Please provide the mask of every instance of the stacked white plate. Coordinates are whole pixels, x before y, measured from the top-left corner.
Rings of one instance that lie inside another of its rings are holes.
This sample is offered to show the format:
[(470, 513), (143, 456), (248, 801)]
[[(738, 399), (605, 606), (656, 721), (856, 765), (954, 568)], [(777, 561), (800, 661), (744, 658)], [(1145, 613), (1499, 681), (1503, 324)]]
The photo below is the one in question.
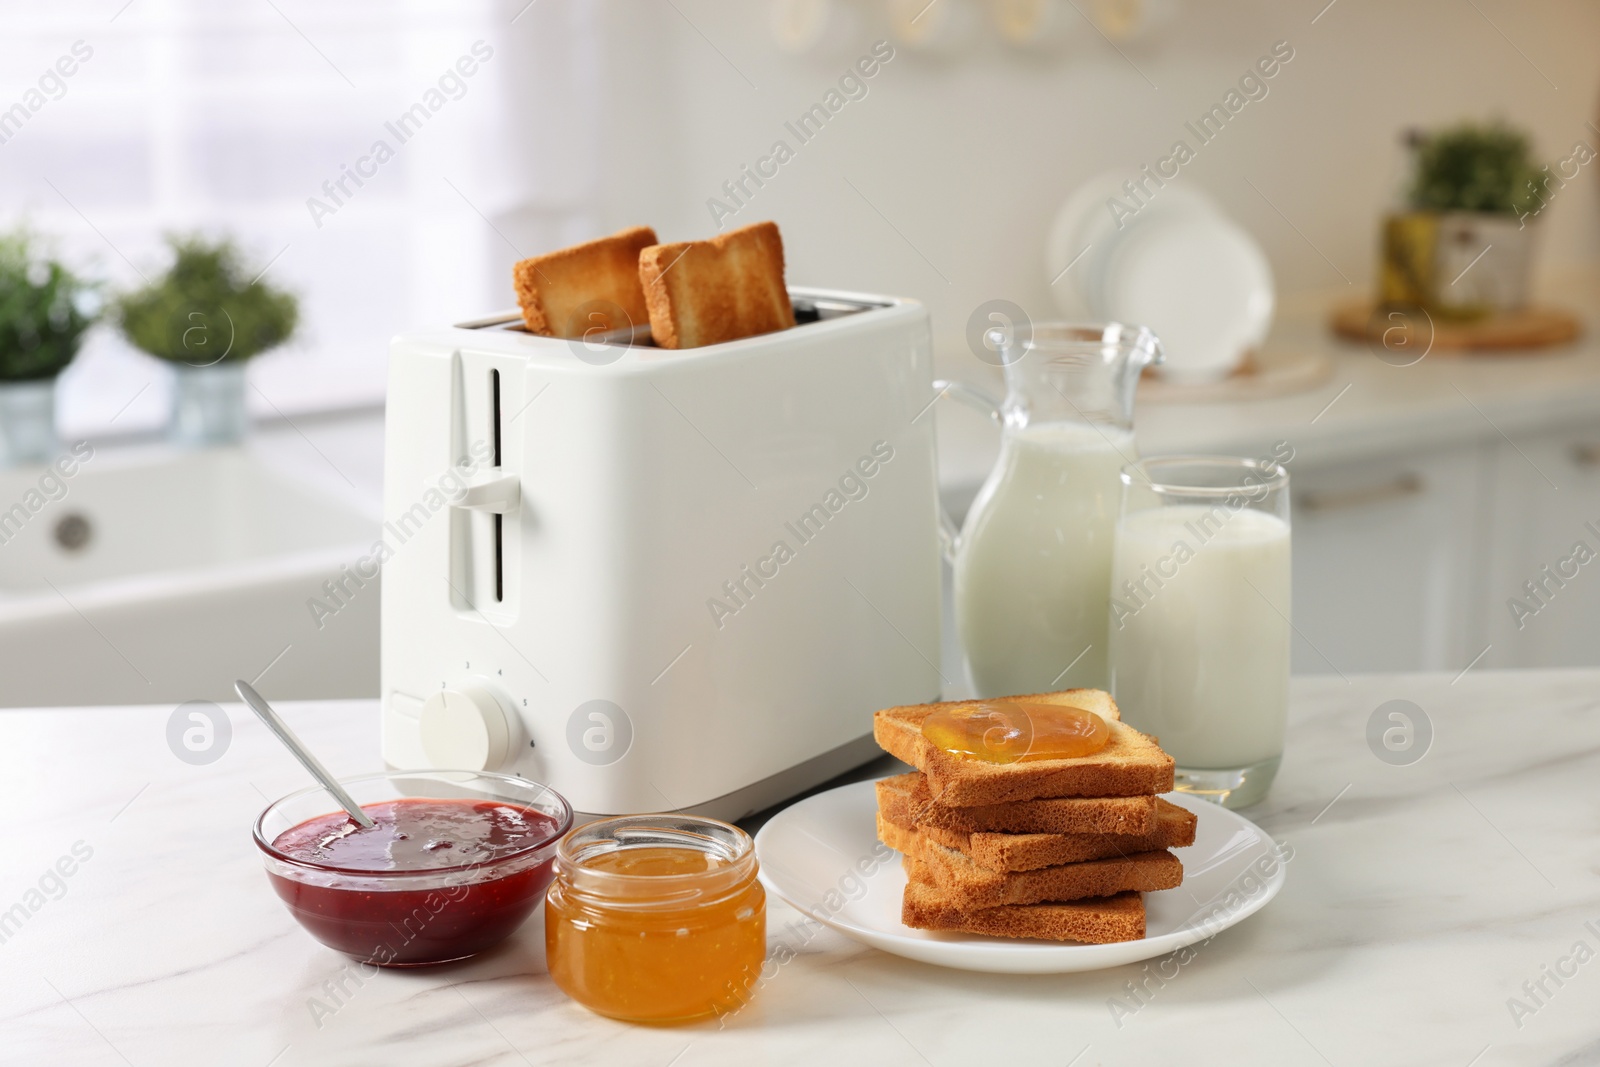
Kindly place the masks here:
[[(1161, 374), (1174, 382), (1207, 382), (1224, 378), (1264, 341), (1272, 320), (1275, 297), (1271, 268), (1258, 244), (1201, 192), (1174, 179), (1159, 188), (1147, 181), (1151, 195), (1140, 200), (1128, 195), (1123, 174), (1107, 173), (1083, 184), (1058, 212), (1047, 246), (1047, 268), (1058, 308), (1071, 320), (1124, 322), (1149, 326), (1161, 338), (1167, 358)], [(1133, 210), (1132, 214), (1112, 208), (1115, 200)]]

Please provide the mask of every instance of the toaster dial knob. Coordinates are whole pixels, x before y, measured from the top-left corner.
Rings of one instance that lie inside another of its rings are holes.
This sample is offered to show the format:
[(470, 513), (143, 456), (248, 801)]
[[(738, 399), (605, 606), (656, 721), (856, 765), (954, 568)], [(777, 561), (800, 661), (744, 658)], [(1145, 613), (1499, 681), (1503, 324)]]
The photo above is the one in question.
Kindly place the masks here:
[(420, 737), (423, 750), (433, 767), (441, 769), (491, 770), (502, 766), (509, 754), (511, 732), (503, 706), (490, 692), (470, 686), (459, 690), (444, 690), (434, 693), (424, 704), (420, 712)]

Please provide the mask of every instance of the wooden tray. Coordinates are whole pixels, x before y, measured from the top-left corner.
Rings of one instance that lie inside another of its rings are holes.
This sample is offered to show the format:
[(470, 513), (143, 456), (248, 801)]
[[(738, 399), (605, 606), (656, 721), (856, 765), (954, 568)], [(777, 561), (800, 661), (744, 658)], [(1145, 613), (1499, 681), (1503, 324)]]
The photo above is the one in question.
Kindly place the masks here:
[(1533, 307), (1472, 322), (1450, 322), (1417, 309), (1382, 311), (1369, 300), (1338, 305), (1331, 316), (1330, 327), (1337, 336), (1352, 341), (1383, 344), (1393, 349), (1433, 351), (1443, 355), (1468, 355), (1481, 351), (1507, 355), (1538, 354), (1537, 349), (1570, 342), (1582, 332), (1577, 317), (1557, 308)]

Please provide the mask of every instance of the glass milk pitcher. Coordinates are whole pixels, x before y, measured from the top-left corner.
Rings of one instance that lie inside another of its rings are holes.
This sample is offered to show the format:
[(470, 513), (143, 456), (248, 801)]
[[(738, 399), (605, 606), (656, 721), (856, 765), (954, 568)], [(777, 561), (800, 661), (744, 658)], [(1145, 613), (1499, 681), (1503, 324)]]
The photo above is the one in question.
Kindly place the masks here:
[(947, 529), (948, 553), (954, 569), (955, 617), (974, 690), (981, 697), (1036, 693), (1076, 687), (1108, 688), (1107, 638), (1113, 537), (1121, 493), (1120, 468), (1137, 460), (1133, 434), (1133, 401), (1142, 370), (1163, 360), (1159, 339), (1147, 328), (1118, 324), (1046, 324), (992, 329), (985, 339), (1002, 363), (1008, 393), (1001, 404), (960, 383), (936, 382), (935, 387), (990, 414), (1003, 427), (1000, 457), (971, 506), (959, 535)]

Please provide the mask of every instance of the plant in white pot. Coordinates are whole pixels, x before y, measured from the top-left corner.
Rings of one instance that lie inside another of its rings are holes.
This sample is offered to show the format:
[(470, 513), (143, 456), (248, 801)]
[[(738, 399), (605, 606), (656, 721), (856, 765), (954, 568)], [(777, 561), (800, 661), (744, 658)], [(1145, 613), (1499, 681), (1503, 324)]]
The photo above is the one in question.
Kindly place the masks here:
[(245, 370), (248, 360), (289, 340), (299, 320), (296, 297), (270, 286), (248, 272), (234, 243), (226, 238), (213, 241), (193, 236), (167, 238), (175, 260), (165, 275), (117, 299), (116, 313), (123, 335), (136, 347), (167, 362), (174, 370), (173, 404), (168, 437), (175, 443), (187, 446), (230, 444), (242, 441), (248, 427)]
[(1539, 173), (1531, 162), (1527, 136), (1507, 126), (1465, 124), (1428, 133), (1414, 132), (1408, 140), (1414, 154), (1414, 177), (1407, 196), (1410, 210), (1389, 217), (1385, 224), (1382, 292), (1385, 305), (1421, 305), (1448, 318), (1471, 319), (1520, 309), (1527, 303), (1532, 261), (1531, 207), (1538, 203), (1535, 182)]
[(40, 254), (32, 237), (24, 230), (0, 237), (0, 456), (8, 463), (46, 463), (58, 449), (55, 427), (56, 378), (73, 360), (98, 311), (95, 284), (87, 282), (57, 260)]

